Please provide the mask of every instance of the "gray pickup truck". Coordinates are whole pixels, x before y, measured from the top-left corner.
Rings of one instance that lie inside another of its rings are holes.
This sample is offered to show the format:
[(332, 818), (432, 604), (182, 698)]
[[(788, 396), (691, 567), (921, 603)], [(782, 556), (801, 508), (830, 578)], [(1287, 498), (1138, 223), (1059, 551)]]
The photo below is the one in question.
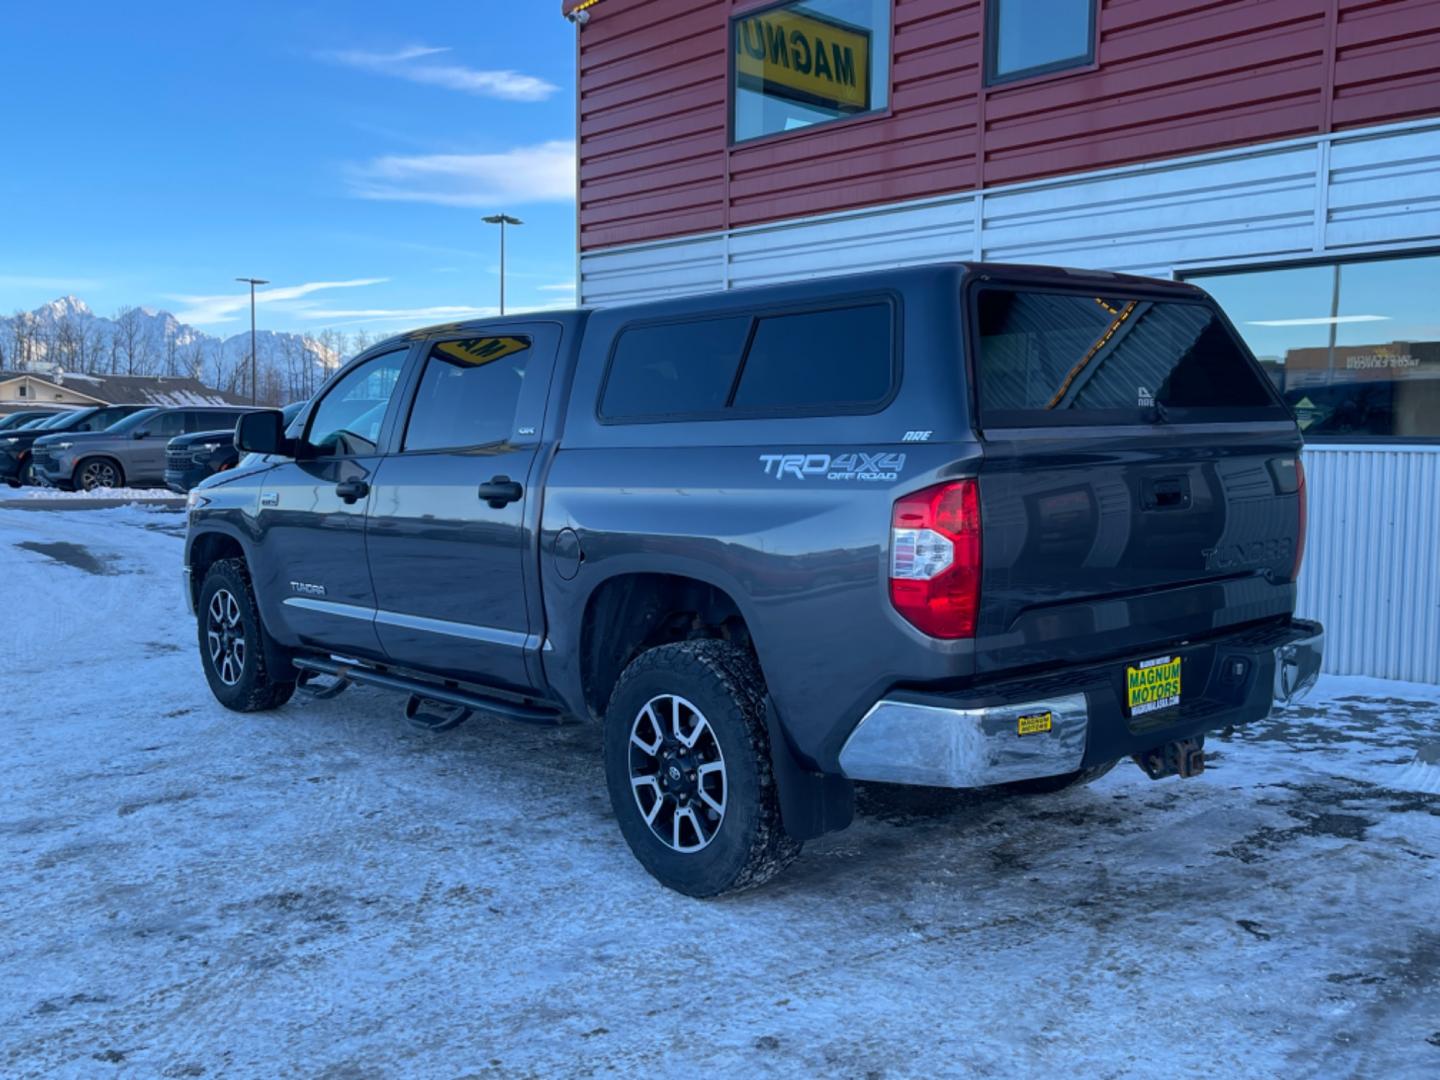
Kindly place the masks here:
[(1322, 627), (1293, 617), (1307, 519), (1299, 429), (1263, 371), (1208, 295), (1186, 284), (1036, 267), (946, 264), (586, 311), (537, 314), (436, 327), (389, 340), (347, 364), (287, 427), (273, 411), (243, 416), (235, 439), (250, 457), (191, 492), (185, 572), (203, 669), (218, 701), (238, 711), (278, 708), (298, 689), (329, 696), (356, 682), (399, 690), (411, 721), (441, 730), (475, 713), (548, 723), (576, 717), (602, 721), (607, 786), (621, 831), (638, 860), (664, 885), (700, 897), (764, 882), (797, 856), (802, 842), (851, 821), (854, 781), (1047, 792), (1088, 780), (1131, 757), (1154, 779), (1203, 770), (1205, 733), (1259, 719), (1312, 686), (1320, 666)]

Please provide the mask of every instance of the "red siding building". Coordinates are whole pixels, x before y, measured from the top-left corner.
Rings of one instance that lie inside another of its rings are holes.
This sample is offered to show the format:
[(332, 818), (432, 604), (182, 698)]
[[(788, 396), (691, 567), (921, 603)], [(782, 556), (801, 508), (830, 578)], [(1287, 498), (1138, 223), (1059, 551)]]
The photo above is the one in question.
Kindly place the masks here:
[(582, 303), (603, 304), (943, 259), (1048, 263), (1197, 280), (1218, 297), (1296, 411), (1307, 437), (1314, 509), (1302, 607), (1334, 630), (1327, 657), (1334, 670), (1440, 682), (1440, 206), (1440, 0), (567, 0), (563, 10), (577, 22), (579, 287)]
[(775, 4), (719, 0), (600, 0), (579, 37), (580, 228), (583, 250), (911, 199), (1232, 147), (1440, 115), (1440, 2), (1431, 0), (1132, 0), (1098, 5), (1094, 63), (987, 88), (984, 76), (984, 0), (899, 0), (894, 5), (890, 94), (885, 109), (833, 124), (735, 146), (728, 134), (729, 23), (732, 16)]

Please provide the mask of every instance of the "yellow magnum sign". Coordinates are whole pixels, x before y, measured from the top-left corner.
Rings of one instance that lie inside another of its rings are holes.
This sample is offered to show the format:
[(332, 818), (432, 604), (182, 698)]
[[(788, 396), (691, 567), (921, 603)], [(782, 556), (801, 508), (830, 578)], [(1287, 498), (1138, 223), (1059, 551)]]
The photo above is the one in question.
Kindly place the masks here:
[(734, 22), (734, 52), (737, 77), (740, 85), (766, 94), (846, 112), (861, 112), (870, 108), (870, 30), (790, 9), (778, 9), (740, 18)]
[(1127, 703), (1132, 717), (1179, 705), (1181, 697), (1181, 657), (1166, 657), (1126, 668)]
[(528, 339), (509, 337), (488, 337), (442, 342), (437, 344), (434, 349), (435, 354), (468, 366), (479, 366), (523, 350), (529, 347)]

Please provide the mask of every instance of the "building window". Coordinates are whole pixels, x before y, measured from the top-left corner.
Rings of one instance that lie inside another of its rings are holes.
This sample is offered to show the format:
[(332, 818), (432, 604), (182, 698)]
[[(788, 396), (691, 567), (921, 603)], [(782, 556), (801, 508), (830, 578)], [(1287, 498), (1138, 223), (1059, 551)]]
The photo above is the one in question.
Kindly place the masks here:
[(891, 0), (805, 0), (780, 4), (734, 17), (730, 24), (732, 139), (736, 142), (852, 117), (884, 108), (888, 99)]
[(1095, 0), (986, 0), (986, 57), (987, 83), (991, 85), (1087, 65), (1093, 62), (1095, 47)]
[(1216, 297), (1297, 416), (1307, 440), (1350, 440), (1371, 438), (1440, 439), (1440, 323), (1435, 314), (1435, 297), (1440, 291), (1440, 255), (1426, 255), (1284, 268), (1186, 276)]

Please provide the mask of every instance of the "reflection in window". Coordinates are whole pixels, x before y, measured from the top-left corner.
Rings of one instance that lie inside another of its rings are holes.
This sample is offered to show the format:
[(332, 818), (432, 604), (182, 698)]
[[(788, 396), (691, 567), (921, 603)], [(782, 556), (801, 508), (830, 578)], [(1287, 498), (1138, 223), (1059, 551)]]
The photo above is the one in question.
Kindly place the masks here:
[(1440, 291), (1440, 256), (1419, 256), (1191, 277), (1218, 299), (1297, 415), (1307, 439), (1371, 437), (1440, 438), (1440, 316), (1434, 299)]
[(883, 108), (887, 100), (889, 76), (890, 0), (806, 0), (773, 6), (736, 17), (730, 22), (732, 74), (732, 134), (736, 142), (778, 132), (790, 131)]
[(724, 408), (750, 330), (750, 319), (741, 315), (629, 328), (617, 340), (600, 410), (606, 418), (653, 418), (714, 412)]
[(989, 0), (987, 7), (987, 80), (992, 84), (1085, 65), (1092, 61), (1094, 49), (1094, 0)]
[(984, 288), (976, 300), (979, 337), (978, 387), (982, 421), (989, 426), (1129, 422), (1160, 419), (1205, 419), (1208, 409), (1262, 418), (1286, 415), (1239, 345), (1208, 305), (1129, 297)]
[(371, 358), (342, 375), (326, 391), (310, 420), (307, 440), (323, 456), (351, 456), (374, 453), (377, 449), (380, 427), (409, 349), (401, 349)]

